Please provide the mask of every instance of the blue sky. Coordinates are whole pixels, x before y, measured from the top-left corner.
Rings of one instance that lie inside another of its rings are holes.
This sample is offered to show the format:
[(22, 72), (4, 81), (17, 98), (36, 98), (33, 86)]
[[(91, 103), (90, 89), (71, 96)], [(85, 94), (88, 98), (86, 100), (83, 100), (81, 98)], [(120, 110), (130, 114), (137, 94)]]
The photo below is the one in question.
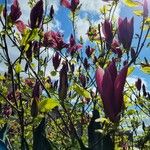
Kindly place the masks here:
[[(100, 6), (107, 3), (104, 3), (100, 0), (80, 0), (81, 5), (82, 3), (81, 9), (79, 14), (77, 23), (76, 24), (77, 28), (77, 32), (79, 36), (77, 37), (78, 39), (80, 35), (81, 37), (82, 35), (84, 40), (88, 40), (87, 39), (86, 33), (89, 26), (87, 19), (88, 16), (92, 22), (96, 25), (96, 24), (100, 23), (100, 14), (99, 12)], [(68, 18), (69, 10), (59, 5), (59, 0), (47, 0), (48, 4), (49, 4), (48, 7), (49, 9), (52, 3), (54, 5), (55, 13), (55, 19), (54, 24), (51, 24), (50, 27), (55, 29), (64, 32), (64, 36), (66, 40), (67, 41), (71, 33), (71, 23)], [(125, 17), (131, 18), (133, 16), (132, 9), (127, 7), (121, 3), (120, 2), (119, 6), (116, 11), (116, 16), (119, 17), (119, 15), (124, 18)], [(22, 18), (27, 24), (29, 17), (29, 12), (30, 14), (29, 8), (27, 4), (28, 1), (27, 0), (19, 0), (20, 4), (22, 10), (24, 15), (23, 14)], [(134, 81), (137, 77), (140, 77), (144, 79), (147, 83), (147, 85), (150, 85), (150, 83), (149, 76), (144, 74), (138, 69), (137, 68), (129, 79)], [(146, 57), (145, 56), (149, 59), (150, 59), (150, 54), (149, 49), (144, 47), (144, 48), (140, 56), (142, 58)], [(135, 19), (135, 33), (138, 33), (139, 31), (139, 22), (141, 21), (139, 17), (135, 17), (134, 15)], [(132, 45), (136, 45), (136, 43), (137, 42), (133, 41)], [(4, 3), (4, 0), (0, 0), (0, 3)], [(11, 4), (12, 0), (7, 0), (9, 4), (10, 2)]]

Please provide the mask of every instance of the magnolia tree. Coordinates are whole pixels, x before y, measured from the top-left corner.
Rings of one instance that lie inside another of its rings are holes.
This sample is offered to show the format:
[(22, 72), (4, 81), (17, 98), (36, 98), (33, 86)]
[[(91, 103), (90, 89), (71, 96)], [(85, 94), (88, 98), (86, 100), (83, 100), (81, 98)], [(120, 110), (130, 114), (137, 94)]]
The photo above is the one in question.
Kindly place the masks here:
[(150, 145), (149, 141), (150, 137), (150, 128), (147, 123), (150, 118), (150, 94), (145, 84), (139, 77), (135, 83), (128, 82), (128, 78), (134, 69), (139, 70), (146, 74), (150, 74), (150, 64), (145, 56), (144, 60), (140, 59), (140, 53), (147, 47), (149, 47), (150, 18), (148, 15), (148, 4), (147, 0), (141, 2), (125, 0), (123, 5), (133, 8), (141, 9), (133, 11), (141, 20), (139, 28), (135, 34), (135, 18), (115, 18), (115, 14), (116, 8), (119, 3), (118, 0), (106, 0), (100, 11), (101, 19), (98, 25), (93, 25), (89, 20), (90, 24), (87, 34), (88, 38), (85, 42), (82, 38), (77, 38), (76, 25), (78, 21), (78, 16), (83, 4), (78, 0), (61, 0), (59, 4), (69, 11), (68, 19), (71, 21), (72, 28), (70, 32), (69, 42), (64, 37), (67, 31), (62, 34), (61, 31), (51, 29), (49, 25), (55, 18), (55, 11), (52, 5), (49, 11), (46, 5), (46, 1), (40, 0), (39, 1), (29, 0), (28, 3), (31, 9), (27, 23), (20, 19), (24, 14), (20, 8), (22, 1), (17, 0), (13, 0), (10, 9), (7, 6), (7, 0), (5, 0), (4, 5), (0, 5), (0, 46), (1, 68), (8, 71), (0, 73), (0, 150), (26, 150), (30, 149), (39, 150), (43, 149), (45, 150), (58, 149), (71, 150), (76, 149), (88, 150), (139, 149), (149, 149)]

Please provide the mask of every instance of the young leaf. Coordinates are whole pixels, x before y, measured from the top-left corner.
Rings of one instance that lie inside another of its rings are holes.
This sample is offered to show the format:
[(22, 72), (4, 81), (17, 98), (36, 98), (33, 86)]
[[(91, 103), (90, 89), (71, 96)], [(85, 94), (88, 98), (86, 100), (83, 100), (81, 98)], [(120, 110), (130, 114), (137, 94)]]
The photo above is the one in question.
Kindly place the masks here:
[(136, 7), (140, 5), (140, 3), (136, 1), (130, 0), (125, 0), (123, 1), (126, 6), (131, 7)]
[(76, 83), (73, 87), (73, 91), (74, 89), (79, 95), (84, 97), (87, 98), (91, 98), (90, 93), (88, 91), (77, 84)]
[(136, 68), (132, 66), (128, 68), (127, 76), (129, 76), (134, 70)]
[(148, 67), (142, 67), (141, 70), (143, 72), (150, 75), (150, 66), (146, 66)]
[(141, 10), (134, 10), (133, 13), (138, 16), (142, 16), (143, 15), (143, 11)]
[(21, 64), (17, 63), (15, 67), (15, 69), (16, 73), (20, 73), (22, 71), (22, 67)]
[(39, 105), (39, 110), (42, 112), (49, 112), (50, 111), (55, 107), (60, 105), (58, 101), (54, 99), (50, 98), (46, 98), (40, 102)]

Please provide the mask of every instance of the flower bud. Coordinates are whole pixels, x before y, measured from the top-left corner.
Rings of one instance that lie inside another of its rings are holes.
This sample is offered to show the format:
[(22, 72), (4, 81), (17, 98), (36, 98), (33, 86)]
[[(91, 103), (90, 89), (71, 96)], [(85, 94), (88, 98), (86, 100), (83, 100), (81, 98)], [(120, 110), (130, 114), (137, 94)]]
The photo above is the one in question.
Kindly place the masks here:
[(58, 52), (56, 52), (52, 59), (53, 65), (55, 70), (57, 70), (58, 66), (59, 67), (61, 59), (61, 57), (60, 57)]
[(9, 16), (10, 16), (12, 22), (15, 22), (18, 18), (19, 20), (19, 16), (20, 17), (22, 13), (20, 9), (18, 0), (14, 0), (12, 5), (11, 6), (11, 11)]
[(39, 99), (40, 95), (40, 84), (37, 80), (33, 88), (32, 98), (33, 97), (35, 99)]
[(138, 91), (142, 90), (141, 89), (141, 79), (139, 77), (138, 79), (135, 83), (135, 85)]
[(94, 50), (94, 49), (89, 46), (86, 48), (86, 54), (89, 58), (91, 56)]
[(49, 15), (52, 20), (54, 16), (54, 9), (52, 4), (51, 6)]
[(143, 96), (145, 96), (146, 98), (147, 94), (147, 93), (145, 85), (143, 84), (142, 88), (143, 92)]
[(32, 102), (31, 109), (31, 115), (33, 118), (37, 117), (39, 109), (38, 106), (38, 100), (34, 98)]
[(41, 23), (42, 23), (43, 13), (43, 0), (39, 0), (41, 1), (38, 1), (32, 9), (30, 15), (30, 26), (33, 30), (33, 28), (37, 28), (40, 27)]
[(59, 83), (59, 87), (58, 92), (59, 98), (62, 102), (65, 98), (66, 100), (68, 88), (68, 77), (67, 73), (68, 71), (68, 67), (67, 63), (64, 63), (62, 69), (60, 71), (60, 77), (59, 75), (60, 78)]
[(83, 87), (87, 86), (86, 85), (86, 77), (82, 74), (80, 74), (79, 79)]

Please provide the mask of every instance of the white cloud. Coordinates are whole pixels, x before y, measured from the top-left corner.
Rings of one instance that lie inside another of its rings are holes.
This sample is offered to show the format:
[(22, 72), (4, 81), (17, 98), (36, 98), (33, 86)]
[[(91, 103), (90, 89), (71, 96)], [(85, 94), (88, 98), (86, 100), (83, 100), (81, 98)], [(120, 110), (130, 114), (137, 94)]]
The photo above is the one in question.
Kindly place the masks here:
[[(79, 39), (81, 35), (85, 41), (86, 39), (87, 41), (87, 37), (88, 38), (86, 33), (87, 33), (89, 26), (89, 21), (88, 23), (87, 19), (90, 19), (91, 23), (96, 26), (101, 22), (100, 8), (104, 5), (108, 3), (106, 3), (101, 0), (93, 0), (95, 1), (88, 0), (84, 1), (86, 0), (80, 0), (80, 4), (82, 4), (80, 11), (80, 13), (78, 17), (79, 17), (77, 21), (76, 22), (77, 38)], [(119, 3), (116, 9), (114, 16), (117, 18), (119, 17), (121, 7), (121, 3)]]

